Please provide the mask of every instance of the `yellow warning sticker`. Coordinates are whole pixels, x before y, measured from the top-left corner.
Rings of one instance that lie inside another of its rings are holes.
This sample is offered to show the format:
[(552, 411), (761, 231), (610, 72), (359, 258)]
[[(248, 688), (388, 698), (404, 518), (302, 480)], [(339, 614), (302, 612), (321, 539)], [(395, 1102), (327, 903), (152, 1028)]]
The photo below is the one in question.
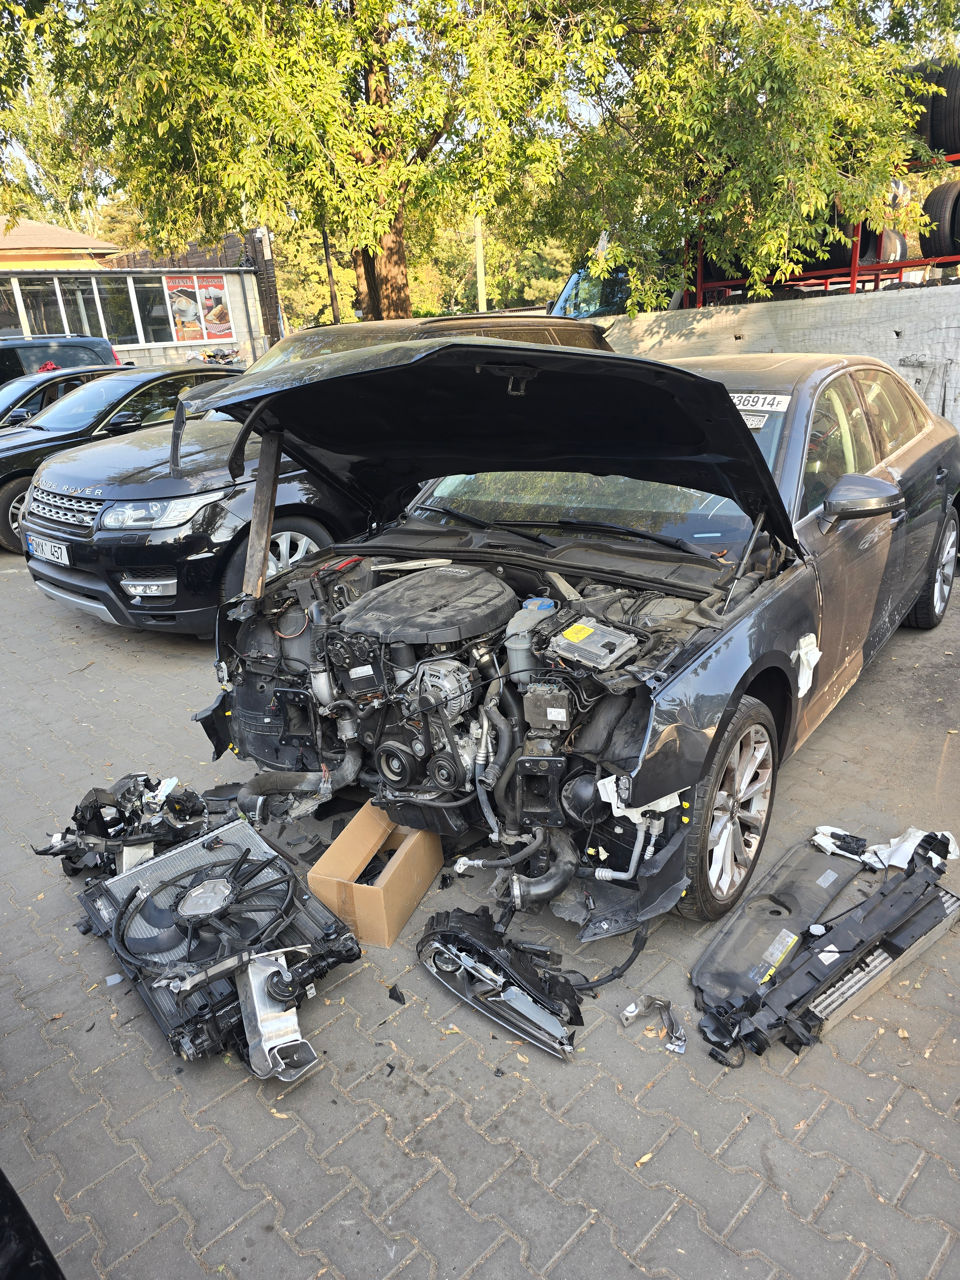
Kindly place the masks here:
[(587, 626), (582, 623), (576, 623), (567, 628), (562, 634), (564, 638), (574, 643), (581, 642), (594, 632), (594, 628)]

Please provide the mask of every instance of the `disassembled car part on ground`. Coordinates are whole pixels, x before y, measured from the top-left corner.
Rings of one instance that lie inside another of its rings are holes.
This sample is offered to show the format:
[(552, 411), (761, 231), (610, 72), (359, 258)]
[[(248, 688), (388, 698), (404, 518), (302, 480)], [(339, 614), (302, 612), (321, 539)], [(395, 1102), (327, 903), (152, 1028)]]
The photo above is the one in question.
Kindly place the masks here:
[(73, 812), (73, 825), (54, 835), (47, 846), (33, 849), (40, 856), (60, 857), (63, 871), (70, 877), (84, 872), (89, 876), (114, 876), (225, 821), (231, 807), (224, 794), (236, 788), (216, 788), (202, 794), (179, 784), (176, 776), (155, 783), (145, 774), (127, 774), (109, 786), (89, 789)]
[(300, 1032), (296, 1008), (316, 991), (316, 983), (339, 964), (356, 960), (361, 953), (354, 937), (336, 916), (312, 896), (279, 854), (270, 849), (245, 820), (236, 820), (116, 876), (89, 884), (79, 896), (93, 931), (107, 941), (175, 1052), (189, 1060), (233, 1048), (258, 1077), (294, 1081), (317, 1061), (316, 1051)]
[(928, 833), (917, 840), (903, 870), (883, 870), (881, 883), (872, 892), (855, 881), (866, 865), (874, 885), (878, 878), (864, 840), (836, 831), (830, 833), (839, 856), (825, 854), (809, 844), (792, 848), (718, 928), (716, 937), (690, 971), (699, 1008), (705, 1012), (698, 1027), (712, 1047), (711, 1056), (726, 1065), (741, 1065), (730, 1052), (762, 1054), (772, 1043), (783, 1041), (794, 1053), (820, 1039), (826, 1029), (847, 1014), (909, 961), (928, 947), (960, 917), (960, 868), (954, 839), (947, 833)]

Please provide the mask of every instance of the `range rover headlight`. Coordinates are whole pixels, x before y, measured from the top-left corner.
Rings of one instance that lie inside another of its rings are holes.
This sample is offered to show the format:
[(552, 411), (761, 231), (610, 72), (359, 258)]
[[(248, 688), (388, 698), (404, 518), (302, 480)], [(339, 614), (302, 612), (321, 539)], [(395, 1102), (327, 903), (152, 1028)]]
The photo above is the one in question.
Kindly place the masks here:
[(119, 502), (105, 508), (100, 514), (100, 524), (102, 528), (114, 530), (127, 529), (152, 529), (174, 527), (184, 524), (193, 519), (204, 507), (222, 499), (228, 491), (220, 490), (174, 499)]

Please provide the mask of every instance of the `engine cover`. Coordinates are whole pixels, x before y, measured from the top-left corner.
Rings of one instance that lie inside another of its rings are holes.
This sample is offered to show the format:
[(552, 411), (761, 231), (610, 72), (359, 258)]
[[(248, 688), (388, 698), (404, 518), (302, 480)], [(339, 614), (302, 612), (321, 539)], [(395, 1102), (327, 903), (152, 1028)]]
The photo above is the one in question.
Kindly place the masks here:
[(457, 643), (487, 634), (505, 626), (518, 607), (518, 598), (510, 587), (484, 568), (450, 565), (416, 571), (373, 589), (342, 610), (333, 621), (347, 634), (361, 633), (384, 642), (419, 644)]

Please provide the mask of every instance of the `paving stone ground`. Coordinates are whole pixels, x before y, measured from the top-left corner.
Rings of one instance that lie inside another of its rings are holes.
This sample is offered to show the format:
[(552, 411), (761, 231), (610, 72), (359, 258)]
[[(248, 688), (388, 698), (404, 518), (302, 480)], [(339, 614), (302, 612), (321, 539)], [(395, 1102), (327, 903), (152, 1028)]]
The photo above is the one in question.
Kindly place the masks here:
[[(949, 934), (799, 1060), (780, 1047), (732, 1072), (710, 1061), (698, 1035), (687, 973), (710, 929), (669, 917), (626, 980), (588, 1003), (574, 1061), (569, 1066), (509, 1039), (416, 967), (415, 944), (428, 911), (483, 900), (483, 877), (431, 892), (393, 949), (369, 948), (350, 972), (339, 970), (302, 1012), (302, 1026), (321, 1054), (321, 1067), (293, 1087), (255, 1081), (237, 1061), (180, 1062), (126, 983), (106, 985), (116, 967), (105, 944), (76, 932), (75, 885), (29, 847), (63, 826), (86, 788), (137, 769), (203, 786), (249, 775), (249, 765), (211, 765), (205, 738), (188, 717), (215, 694), (210, 644), (193, 639), (125, 633), (63, 610), (37, 593), (17, 558), (0, 555), (0, 612), (5, 646), (0, 719), (7, 727), (5, 783), (0, 794), (0, 1163), (34, 1215), (69, 1279), (183, 1280), (191, 1276), (426, 1280), (659, 1276), (682, 1280), (959, 1280), (960, 1270), (960, 933)], [(847, 698), (782, 771), (767, 862), (826, 820), (880, 839), (913, 825), (960, 830), (960, 604), (937, 632), (897, 634)], [(625, 1032), (617, 1014), (640, 991), (669, 996), (684, 1015), (687, 1055), (671, 1056), (637, 1024)], [(570, 952), (575, 936), (544, 913), (530, 930)], [(600, 968), (623, 957), (624, 942), (581, 953)], [(402, 1007), (386, 997), (395, 981), (406, 995)]]

